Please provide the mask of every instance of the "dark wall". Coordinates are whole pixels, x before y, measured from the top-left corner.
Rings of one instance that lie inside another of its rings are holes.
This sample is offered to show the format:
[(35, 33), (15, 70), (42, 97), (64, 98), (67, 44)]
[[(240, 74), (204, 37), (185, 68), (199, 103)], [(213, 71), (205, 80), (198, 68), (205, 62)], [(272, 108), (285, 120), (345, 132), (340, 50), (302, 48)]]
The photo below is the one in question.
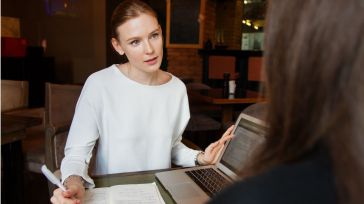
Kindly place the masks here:
[(1, 4), (2, 16), (6, 16), (15, 17), (20, 19), (20, 25), (21, 37), (25, 38), (30, 46), (40, 46), (43, 39), (47, 40), (47, 48), (44, 53), (44, 56), (54, 57), (55, 61), (55, 80), (60, 83), (83, 83), (90, 74), (106, 66), (105, 23), (105, 5), (106, 0), (84, 0), (70, 1), (69, 10), (51, 14), (47, 12), (45, 0), (2, 0)]
[[(21, 15), (24, 11), (24, 7), (25, 8), (23, 4), (23, 0), (2, 0), (1, 3), (1, 15), (4, 16), (15, 17), (19, 17), (23, 16)], [(37, 0), (33, 0), (35, 1)]]

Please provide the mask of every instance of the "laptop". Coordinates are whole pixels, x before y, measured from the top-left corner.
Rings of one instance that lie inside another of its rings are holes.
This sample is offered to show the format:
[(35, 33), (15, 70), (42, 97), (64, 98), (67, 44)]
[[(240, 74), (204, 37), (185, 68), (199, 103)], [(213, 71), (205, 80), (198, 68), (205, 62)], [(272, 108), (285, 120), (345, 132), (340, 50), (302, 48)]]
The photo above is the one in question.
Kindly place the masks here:
[(162, 185), (169, 193), (177, 203), (185, 204), (204, 203), (211, 197), (218, 192), (225, 186), (237, 179), (237, 174), (247, 163), (254, 149), (264, 142), (264, 137), (266, 130), (266, 124), (260, 120), (245, 114), (241, 113), (236, 122), (233, 132), (235, 136), (231, 140), (226, 143), (217, 163), (214, 165), (200, 166), (175, 170), (160, 172), (155, 174), (156, 177)]

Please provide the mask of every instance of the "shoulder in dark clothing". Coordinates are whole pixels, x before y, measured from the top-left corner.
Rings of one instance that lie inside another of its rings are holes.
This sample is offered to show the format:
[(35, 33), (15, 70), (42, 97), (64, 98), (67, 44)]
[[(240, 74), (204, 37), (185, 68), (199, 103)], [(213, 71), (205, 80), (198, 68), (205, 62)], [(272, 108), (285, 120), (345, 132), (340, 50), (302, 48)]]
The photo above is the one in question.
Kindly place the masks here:
[(245, 179), (234, 184), (224, 190), (210, 201), (211, 204), (220, 203), (245, 203), (252, 204), (275, 203), (283, 204), (287, 203), (300, 204), (316, 204), (336, 203), (336, 194), (334, 177), (331, 166), (329, 157), (326, 151), (321, 149), (309, 155), (303, 160), (299, 162), (287, 165), (278, 166), (260, 175)]

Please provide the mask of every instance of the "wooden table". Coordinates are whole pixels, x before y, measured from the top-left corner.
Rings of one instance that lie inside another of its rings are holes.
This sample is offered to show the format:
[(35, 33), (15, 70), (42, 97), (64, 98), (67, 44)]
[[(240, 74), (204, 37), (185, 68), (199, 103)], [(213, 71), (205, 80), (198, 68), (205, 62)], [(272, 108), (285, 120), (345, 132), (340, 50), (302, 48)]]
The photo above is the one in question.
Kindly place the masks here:
[(250, 91), (244, 91), (246, 92), (239, 95), (243, 95), (241, 97), (229, 96), (229, 98), (224, 98), (222, 93), (222, 89), (211, 89), (207, 90), (200, 90), (202, 91), (191, 90), (187, 93), (190, 95), (194, 97), (199, 98), (204, 101), (210, 104), (222, 106), (222, 117), (221, 121), (222, 125), (227, 123), (231, 121), (234, 121), (233, 114), (234, 105), (244, 105), (246, 106), (254, 103), (261, 102), (265, 100), (262, 96), (260, 96), (258, 92)]
[(154, 182), (156, 183), (164, 201), (166, 204), (170, 204), (175, 203), (175, 202), (172, 197), (164, 188), (155, 177), (155, 173), (168, 170), (172, 170), (170, 169), (164, 169), (162, 170), (145, 171), (139, 172), (125, 173), (115, 174), (105, 175), (93, 177), (96, 187), (109, 187), (114, 185), (129, 184), (135, 184), (150, 183)]
[(23, 203), (24, 191), (23, 187), (24, 182), (23, 167), (23, 157), (22, 146), (21, 142), (26, 136), (25, 132), (27, 128), (33, 126), (38, 125), (42, 123), (42, 119), (38, 118), (18, 116), (8, 115), (1, 113), (1, 138), (2, 168), (3, 172), (2, 183), (2, 190), (1, 203)]

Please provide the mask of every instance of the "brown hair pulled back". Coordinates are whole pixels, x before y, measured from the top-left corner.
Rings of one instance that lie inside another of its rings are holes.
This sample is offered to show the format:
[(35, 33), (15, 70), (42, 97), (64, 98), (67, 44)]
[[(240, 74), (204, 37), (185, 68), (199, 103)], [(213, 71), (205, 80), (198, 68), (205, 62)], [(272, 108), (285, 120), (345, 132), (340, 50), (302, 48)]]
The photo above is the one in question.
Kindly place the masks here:
[(146, 3), (142, 1), (138, 0), (123, 0), (114, 10), (111, 19), (111, 37), (117, 39), (118, 39), (118, 35), (117, 28), (124, 23), (129, 20), (137, 17), (141, 15), (142, 14), (148, 14), (155, 17), (157, 20), (157, 15), (155, 11)]

